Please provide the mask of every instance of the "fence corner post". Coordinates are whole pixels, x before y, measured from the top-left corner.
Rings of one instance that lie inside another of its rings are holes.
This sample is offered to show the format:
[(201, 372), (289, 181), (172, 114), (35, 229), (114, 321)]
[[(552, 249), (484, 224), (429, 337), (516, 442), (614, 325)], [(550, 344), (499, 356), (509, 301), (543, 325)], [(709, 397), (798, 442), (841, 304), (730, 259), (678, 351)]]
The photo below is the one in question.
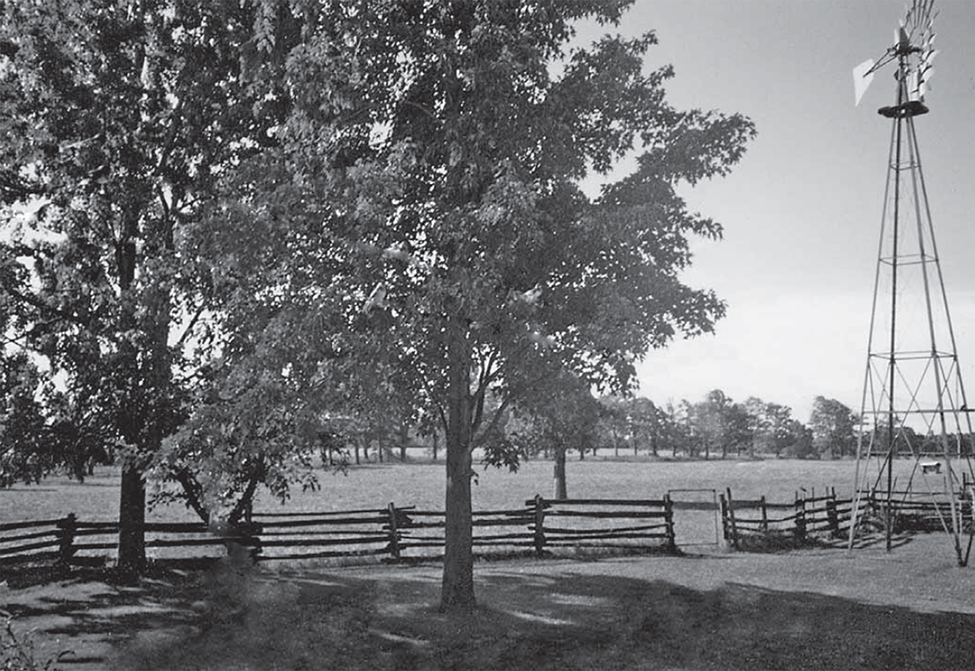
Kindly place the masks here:
[(664, 507), (668, 550), (673, 553), (677, 553), (677, 547), (675, 533), (673, 509), (673, 503), (669, 493), (666, 493), (663, 499)]
[(534, 501), (534, 545), (536, 554), (540, 555), (543, 554), (546, 540), (544, 531), (545, 501), (541, 495), (536, 495)]
[(387, 507), (388, 517), (388, 525), (390, 537), (389, 551), (392, 555), (394, 560), (398, 562), (401, 557), (396, 513), (396, 509), (394, 503), (390, 502)]
[(59, 543), (59, 551), (58, 564), (64, 566), (68, 566), (75, 552), (73, 544), (74, 539), (77, 528), (77, 519), (74, 513), (70, 513), (64, 518), (57, 522)]

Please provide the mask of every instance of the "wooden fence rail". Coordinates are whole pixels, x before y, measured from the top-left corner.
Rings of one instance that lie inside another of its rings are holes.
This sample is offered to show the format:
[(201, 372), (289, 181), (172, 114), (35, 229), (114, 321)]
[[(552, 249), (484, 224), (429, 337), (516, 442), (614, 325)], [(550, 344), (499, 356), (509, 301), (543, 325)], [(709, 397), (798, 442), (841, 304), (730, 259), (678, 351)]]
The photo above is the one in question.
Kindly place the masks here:
[[(250, 547), (259, 561), (306, 559), (379, 557), (390, 562), (442, 557), (445, 540), (445, 514), (441, 511), (427, 511), (390, 504), (380, 509), (303, 513), (255, 513), (249, 526), (216, 535), (203, 523), (146, 523), (146, 546), (155, 559), (200, 557), (201, 548), (211, 548), (214, 557), (234, 543)], [(571, 499), (550, 501), (539, 496), (526, 502), (522, 508), (473, 512), (473, 544), (478, 554), (549, 553), (587, 548), (642, 550), (656, 549), (675, 550), (673, 511), (669, 498), (656, 500)], [(84, 522), (71, 515), (61, 519), (0, 524), (0, 575), (18, 563), (52, 562), (64, 565), (103, 562), (117, 547), (118, 524), (114, 522)]]

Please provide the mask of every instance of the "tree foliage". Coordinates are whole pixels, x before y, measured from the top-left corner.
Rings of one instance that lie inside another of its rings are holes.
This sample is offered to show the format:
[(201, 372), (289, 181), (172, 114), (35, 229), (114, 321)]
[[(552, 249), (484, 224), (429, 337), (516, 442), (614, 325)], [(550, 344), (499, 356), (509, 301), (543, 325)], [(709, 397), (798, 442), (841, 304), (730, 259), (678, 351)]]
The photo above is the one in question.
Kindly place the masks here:
[(859, 424), (857, 415), (849, 408), (836, 399), (832, 399), (821, 396), (817, 396), (814, 400), (809, 422), (809, 428), (812, 434), (813, 446), (821, 457), (833, 459), (854, 454), (857, 441), (857, 428)]
[[(3, 5), (0, 27), (0, 164), (0, 193), (7, 204), (0, 287), (17, 312), (16, 335), (21, 343), (43, 357), (63, 381), (63, 416), (101, 427), (107, 440), (118, 443), (123, 475), (120, 509), (120, 564), (138, 570), (145, 561), (140, 527), (144, 519), (144, 471), (164, 440), (185, 418), (185, 379), (192, 374), (192, 359), (186, 356), (187, 328), (195, 325), (209, 295), (184, 282), (182, 227), (199, 216), (220, 174), (273, 141), (270, 133), (283, 101), (270, 76), (258, 77), (257, 52), (270, 47), (257, 38), (255, 8), (248, 3), (169, 0), (69, 0), (55, 3), (27, 0)], [(277, 43), (284, 44), (287, 31), (281, 26)], [(265, 70), (274, 59), (262, 58)]]
[[(496, 436), (499, 419), (512, 403), (544, 387), (552, 371), (565, 370), (591, 386), (607, 391), (629, 391), (634, 384), (634, 363), (651, 348), (665, 346), (672, 338), (708, 332), (725, 308), (712, 291), (687, 288), (679, 277), (690, 261), (688, 238), (697, 235), (720, 237), (720, 224), (689, 211), (675, 187), (728, 173), (755, 130), (742, 116), (675, 109), (665, 102), (663, 87), (672, 69), (643, 72), (644, 54), (656, 42), (652, 33), (633, 40), (607, 36), (588, 48), (570, 47), (574, 21), (589, 17), (608, 25), (618, 21), (628, 2), (499, 2), (420, 3), (359, 1), (316, 5), (322, 12), (305, 20), (302, 41), (288, 54), (285, 87), (294, 94), (294, 109), (275, 134), (282, 146), (243, 163), (234, 176), (237, 201), (224, 209), (224, 227), (277, 226), (290, 253), (258, 268), (258, 309), (270, 301), (308, 306), (303, 327), (328, 324), (311, 350), (307, 373), (335, 380), (376, 366), (396, 394), (441, 420), (447, 448), (447, 545), (442, 606), (466, 608), (473, 604), (470, 492), (472, 450)], [(636, 169), (591, 199), (578, 186), (587, 174), (603, 174), (636, 152)], [(355, 394), (348, 386), (324, 401), (342, 408)], [(489, 393), (499, 399), (493, 415), (486, 414)]]
[[(447, 460), (447, 542), (442, 607), (473, 606), (470, 489), (472, 451), (496, 438), (500, 419), (511, 405), (545, 389), (564, 372), (588, 387), (625, 394), (634, 384), (634, 365), (649, 349), (711, 330), (725, 308), (714, 292), (683, 285), (691, 236), (721, 237), (720, 224), (688, 210), (676, 187), (728, 173), (755, 130), (744, 116), (674, 108), (664, 98), (670, 67), (646, 73), (643, 64), (654, 34), (632, 39), (608, 36), (587, 47), (570, 46), (575, 21), (587, 18), (615, 26), (629, 2), (536, 0), (423, 3), (404, 0), (212, 2), (28, 2), (5, 6), (0, 124), (5, 133), (3, 195), (33, 211), (31, 226), (51, 232), (44, 240), (19, 239), (5, 248), (3, 286), (20, 308), (19, 333), (67, 379), (66, 402), (92, 406), (124, 447), (123, 526), (137, 527), (143, 474), (150, 463), (177, 478), (208, 477), (220, 502), (274, 471), (288, 480), (334, 419), (390, 408), (401, 422), (436, 416), (445, 430)], [(578, 186), (588, 175), (608, 175), (618, 161), (635, 155), (635, 169), (591, 198)], [(37, 277), (37, 292), (9, 279), (19, 272)], [(198, 482), (183, 482), (191, 502), (205, 495)]]
[(43, 412), (39, 397), (42, 380), (36, 366), (22, 353), (4, 355), (0, 360), (0, 486), (7, 487), (18, 481), (36, 483), (53, 468), (52, 462), (57, 462), (57, 457), (48, 450), (49, 443), (45, 439), (46, 430)]
[(554, 498), (567, 499), (566, 457), (573, 450), (582, 458), (597, 445), (597, 429), (600, 413), (600, 406), (585, 381), (566, 373), (553, 376), (546, 388), (539, 388), (535, 394), (519, 400), (515, 406), (515, 415), (525, 417), (528, 421), (522, 422), (516, 440), (527, 450), (539, 450), (553, 455), (555, 462), (554, 479), (555, 485)]

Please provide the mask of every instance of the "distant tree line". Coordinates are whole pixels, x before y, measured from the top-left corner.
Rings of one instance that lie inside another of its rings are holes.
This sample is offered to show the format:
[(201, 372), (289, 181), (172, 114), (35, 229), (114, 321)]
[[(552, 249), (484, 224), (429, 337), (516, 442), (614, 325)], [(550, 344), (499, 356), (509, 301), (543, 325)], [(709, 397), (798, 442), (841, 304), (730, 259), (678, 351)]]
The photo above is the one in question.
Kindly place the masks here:
[(791, 407), (753, 397), (737, 403), (720, 389), (714, 389), (698, 402), (683, 400), (660, 405), (645, 397), (602, 396), (597, 398), (583, 390), (557, 404), (551, 404), (541, 411), (525, 412), (516, 408), (507, 426), (526, 458), (541, 456), (559, 459), (559, 453), (572, 452), (583, 460), (587, 454), (619, 457), (640, 455), (662, 458), (714, 459), (757, 457), (833, 459), (855, 455), (860, 427), (859, 417), (840, 401), (816, 396), (808, 423), (793, 418)]

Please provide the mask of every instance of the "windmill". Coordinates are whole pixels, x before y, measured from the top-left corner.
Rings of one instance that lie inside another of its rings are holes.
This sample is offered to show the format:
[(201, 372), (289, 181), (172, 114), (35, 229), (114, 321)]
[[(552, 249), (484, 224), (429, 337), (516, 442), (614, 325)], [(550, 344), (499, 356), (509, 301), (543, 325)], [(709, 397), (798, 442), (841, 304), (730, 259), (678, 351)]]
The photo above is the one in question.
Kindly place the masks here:
[(856, 484), (849, 539), (851, 549), (859, 532), (874, 524), (884, 530), (889, 551), (895, 529), (927, 525), (944, 530), (952, 539), (959, 566), (966, 566), (972, 546), (972, 508), (973, 486), (971, 424), (930, 213), (915, 129), (915, 118), (930, 111), (924, 101), (932, 74), (935, 11), (932, 0), (914, 0), (895, 34), (894, 43), (878, 61), (869, 60), (854, 68), (855, 98), (859, 104), (876, 72), (893, 63), (896, 89), (895, 104), (878, 108), (878, 113), (892, 122), (878, 261), (875, 280), (856, 463)]

